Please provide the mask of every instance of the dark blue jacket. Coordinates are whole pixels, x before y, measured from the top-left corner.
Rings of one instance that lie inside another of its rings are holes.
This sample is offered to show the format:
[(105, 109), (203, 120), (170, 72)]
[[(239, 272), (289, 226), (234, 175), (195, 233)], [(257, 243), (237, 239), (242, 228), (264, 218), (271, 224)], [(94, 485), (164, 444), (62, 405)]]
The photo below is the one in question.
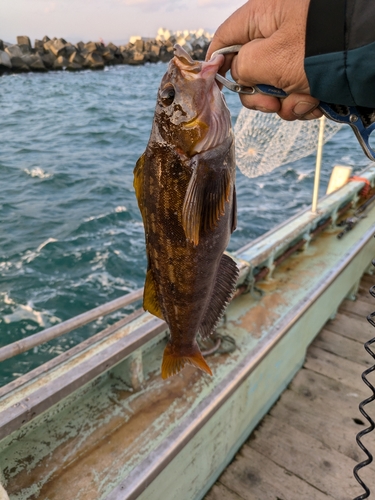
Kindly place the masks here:
[(308, 15), (306, 35), (305, 69), (310, 86), (311, 95), (325, 102), (346, 105), (356, 105), (375, 108), (375, 0), (311, 0)]

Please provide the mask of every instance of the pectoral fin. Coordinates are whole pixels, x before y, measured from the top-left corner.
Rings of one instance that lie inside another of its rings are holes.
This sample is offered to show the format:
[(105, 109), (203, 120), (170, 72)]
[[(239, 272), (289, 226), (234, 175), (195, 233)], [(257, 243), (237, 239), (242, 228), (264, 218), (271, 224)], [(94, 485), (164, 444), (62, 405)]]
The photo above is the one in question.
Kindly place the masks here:
[(202, 225), (205, 231), (212, 230), (216, 225), (221, 216), (225, 215), (225, 203), (229, 201), (231, 191), (232, 187), (230, 171), (225, 169), (213, 178), (209, 180), (206, 184), (204, 195), (203, 213), (202, 217), (203, 221)]
[(197, 174), (197, 169), (195, 168), (193, 172), (188, 186), (183, 205), (182, 216), (182, 223), (185, 233), (187, 239), (197, 245), (199, 241), (199, 235), (201, 223), (203, 196), (204, 191), (200, 185), (198, 185)]
[(200, 229), (212, 230), (217, 223), (219, 219), (225, 212), (225, 204), (229, 199), (232, 186), (230, 170), (226, 169), (216, 172), (212, 169), (208, 169), (206, 165), (201, 166), (197, 166), (193, 171), (187, 190), (184, 201), (182, 215), (182, 223), (185, 233), (187, 239), (197, 245), (199, 242)]
[(163, 314), (161, 310), (155, 287), (155, 284), (153, 279), (151, 270), (149, 269), (147, 272), (145, 284), (144, 289), (143, 306), (145, 310), (158, 317), (161, 319), (164, 319)]

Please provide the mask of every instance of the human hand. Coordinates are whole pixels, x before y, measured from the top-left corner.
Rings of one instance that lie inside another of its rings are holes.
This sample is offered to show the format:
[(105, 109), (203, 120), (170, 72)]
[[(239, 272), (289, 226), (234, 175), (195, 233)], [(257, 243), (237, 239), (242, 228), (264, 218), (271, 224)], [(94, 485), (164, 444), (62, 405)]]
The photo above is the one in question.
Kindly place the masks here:
[(225, 61), (220, 71), (223, 76), (230, 69), (232, 76), (237, 83), (248, 86), (264, 83), (282, 89), (290, 95), (284, 99), (259, 94), (249, 95), (240, 95), (241, 102), (247, 108), (260, 110), (266, 112), (276, 112), (284, 120), (309, 119), (322, 117), (322, 112), (317, 108), (319, 101), (310, 95), (308, 82), (304, 69), (304, 58), (307, 14), (310, 0), (250, 0), (236, 11), (218, 28), (210, 45), (207, 55), (208, 60), (214, 51), (224, 47), (239, 44), (243, 45), (238, 54), (225, 56)]

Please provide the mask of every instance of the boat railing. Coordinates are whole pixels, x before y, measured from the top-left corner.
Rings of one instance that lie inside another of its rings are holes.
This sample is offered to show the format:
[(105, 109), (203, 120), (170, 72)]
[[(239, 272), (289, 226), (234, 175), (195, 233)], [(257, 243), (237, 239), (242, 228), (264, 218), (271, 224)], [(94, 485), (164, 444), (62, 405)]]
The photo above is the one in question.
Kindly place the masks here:
[(79, 328), (101, 317), (106, 316), (140, 300), (143, 294), (143, 288), (120, 297), (72, 318), (63, 322), (48, 328), (3, 347), (0, 350), (0, 362), (15, 356)]
[[(240, 269), (240, 273), (237, 286), (243, 288), (259, 281), (272, 274), (272, 270), (280, 264), (293, 253), (306, 247), (311, 240), (328, 227), (335, 224), (338, 218), (351, 208), (356, 206), (361, 198), (359, 194), (364, 185), (365, 181), (356, 181), (346, 185), (341, 189), (330, 195), (323, 197), (316, 212), (308, 209), (276, 227), (230, 255), (235, 258)], [(11, 358), (81, 327), (100, 318), (111, 314), (140, 300), (143, 295), (143, 287), (61, 323), (48, 328), (0, 348), (0, 362)], [(375, 185), (375, 167), (369, 167), (360, 175)]]
[[(0, 388), (0, 403), (4, 405), (0, 417), (0, 439), (8, 435), (65, 398), (107, 372), (126, 359), (126, 368), (122, 369), (121, 376), (133, 391), (141, 390), (148, 375), (154, 368), (144, 364), (145, 355), (153, 349), (163, 349), (167, 333), (167, 327), (164, 321), (138, 309), (133, 313), (49, 361)], [(366, 181), (355, 181), (347, 184), (339, 190), (321, 199), (315, 213), (308, 209), (276, 227), (267, 233), (232, 254), (238, 265), (240, 270), (236, 294), (251, 292), (260, 280), (272, 276), (273, 269), (282, 263), (296, 251), (305, 251), (311, 240), (324, 230), (328, 230), (350, 208), (356, 208), (363, 200), (360, 193)], [(25, 338), (0, 349), (0, 360), (8, 359), (69, 332), (102, 316), (108, 315), (141, 299), (143, 291), (140, 289), (62, 323)], [(375, 167), (370, 167), (361, 173), (361, 177), (366, 179), (375, 187)]]

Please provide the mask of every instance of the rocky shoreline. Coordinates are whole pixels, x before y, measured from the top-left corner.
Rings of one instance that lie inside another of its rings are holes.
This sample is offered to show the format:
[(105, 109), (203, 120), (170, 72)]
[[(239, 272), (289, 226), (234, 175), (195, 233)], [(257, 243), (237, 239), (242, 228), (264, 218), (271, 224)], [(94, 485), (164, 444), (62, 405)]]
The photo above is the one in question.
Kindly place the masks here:
[(117, 46), (111, 42), (106, 45), (102, 42), (81, 42), (73, 44), (61, 38), (50, 39), (47, 35), (41, 40), (35, 40), (33, 47), (28, 36), (17, 36), (17, 44), (11, 45), (0, 40), (0, 75), (12, 73), (59, 71), (60, 70), (77, 71), (88, 69), (95, 70), (102, 70), (106, 66), (123, 64), (134, 65), (142, 65), (146, 63), (168, 62), (173, 56), (173, 45), (178, 42), (195, 60), (204, 60), (212, 36), (203, 30), (192, 31), (174, 32), (161, 28), (155, 38), (146, 38), (134, 35), (126, 45)]

